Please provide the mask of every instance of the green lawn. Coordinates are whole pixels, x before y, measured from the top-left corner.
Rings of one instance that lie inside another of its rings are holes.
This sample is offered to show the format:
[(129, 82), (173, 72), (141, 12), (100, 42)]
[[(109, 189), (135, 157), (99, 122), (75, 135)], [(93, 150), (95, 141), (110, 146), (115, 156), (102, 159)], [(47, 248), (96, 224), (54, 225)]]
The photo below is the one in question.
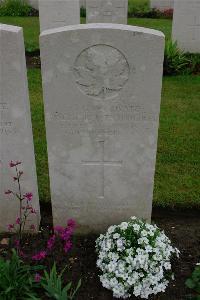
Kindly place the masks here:
[(39, 49), (39, 21), (38, 17), (0, 17), (0, 23), (1, 23), (18, 26), (23, 27), (24, 31), (24, 35), (26, 51), (30, 51), (28, 52), (34, 51)]
[[(31, 52), (39, 49), (39, 21), (38, 17), (0, 17), (0, 23), (2, 23), (19, 26), (23, 27), (24, 31), (25, 44), (26, 50), (27, 51)], [(151, 19), (143, 18), (145, 19), (139, 18), (129, 18), (128, 23), (130, 25), (141, 26), (155, 29), (160, 30), (165, 34), (167, 39), (169, 39), (171, 35), (172, 20), (162, 19)], [(84, 23), (86, 19), (82, 19), (82, 23)]]
[[(200, 108), (200, 76), (178, 76), (174, 77), (164, 77), (161, 112), (156, 171), (154, 197), (154, 204), (169, 207), (200, 207), (200, 150), (200, 118), (199, 114)], [(42, 97), (40, 70), (32, 69), (28, 71), (30, 94), (35, 145), (40, 198), (43, 202), (50, 199), (47, 163), (46, 145), (44, 125)]]

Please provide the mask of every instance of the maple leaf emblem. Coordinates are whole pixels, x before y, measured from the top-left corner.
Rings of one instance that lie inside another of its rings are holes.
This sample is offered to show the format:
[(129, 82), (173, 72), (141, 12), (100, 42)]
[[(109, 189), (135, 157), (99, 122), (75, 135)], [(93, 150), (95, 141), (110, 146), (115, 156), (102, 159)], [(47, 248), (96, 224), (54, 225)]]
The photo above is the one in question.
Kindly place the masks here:
[(97, 97), (102, 99), (106, 99), (111, 97), (119, 92), (123, 87), (128, 80), (129, 76), (129, 67), (128, 63), (126, 59), (122, 53), (116, 49), (110, 46), (104, 45), (95, 45), (81, 52), (77, 59), (75, 63), (74, 70), (76, 78), (76, 81), (79, 86), (87, 95)]

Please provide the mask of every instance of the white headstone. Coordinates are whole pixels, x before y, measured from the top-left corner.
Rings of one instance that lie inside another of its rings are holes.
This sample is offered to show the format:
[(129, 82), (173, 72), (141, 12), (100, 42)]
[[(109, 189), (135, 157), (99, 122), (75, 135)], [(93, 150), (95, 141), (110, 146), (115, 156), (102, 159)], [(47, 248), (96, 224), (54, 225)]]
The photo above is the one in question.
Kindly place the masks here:
[(11, 177), (15, 175), (13, 168), (9, 168), (9, 163), (11, 160), (16, 161), (21, 161), (24, 174), (22, 177), (22, 193), (33, 192), (33, 207), (37, 210), (37, 214), (32, 215), (31, 222), (38, 228), (40, 220), (39, 204), (36, 173), (34, 152), (32, 131), (30, 109), (28, 94), (24, 44), (22, 28), (0, 24), (0, 231), (5, 231), (7, 224), (15, 222), (17, 216), (19, 216), (19, 204), (17, 200), (13, 200), (11, 196), (4, 195), (6, 190), (11, 189), (15, 190), (16, 184)]
[(86, 5), (86, 0), (80, 0), (80, 7), (84, 7), (85, 9)]
[(151, 214), (154, 173), (156, 157), (162, 75), (164, 40), (164, 35), (160, 32), (153, 30), (125, 25), (111, 24), (89, 24), (87, 25), (71, 26), (43, 32), (41, 36), (41, 54), (45, 109), (51, 189), (54, 224), (65, 224), (67, 218), (75, 218), (83, 232), (104, 230), (108, 225), (119, 223), (133, 215), (150, 220)]
[(39, 6), (40, 26), (40, 30), (41, 32), (45, 30), (60, 27), (71, 25), (80, 24), (80, 9), (79, 0), (39, 0)]
[(32, 7), (37, 10), (39, 9), (39, 7), (38, 0), (27, 0), (27, 3)]
[(163, 11), (169, 9), (173, 9), (174, 5), (174, 0), (151, 0), (150, 2), (152, 10), (153, 9), (157, 9), (161, 11)]
[(177, 41), (179, 48), (187, 52), (195, 53), (199, 53), (200, 51), (200, 0), (175, 0), (174, 10), (173, 25), (173, 41)]
[(86, 0), (86, 22), (89, 23), (110, 23), (127, 24), (128, 6), (128, 0)]

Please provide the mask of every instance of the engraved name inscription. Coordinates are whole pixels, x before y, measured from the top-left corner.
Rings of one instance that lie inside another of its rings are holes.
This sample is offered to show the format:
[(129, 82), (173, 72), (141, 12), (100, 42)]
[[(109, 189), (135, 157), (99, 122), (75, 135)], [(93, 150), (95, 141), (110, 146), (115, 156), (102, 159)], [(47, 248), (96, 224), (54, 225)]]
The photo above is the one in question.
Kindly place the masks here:
[(0, 102), (0, 135), (9, 135), (15, 133), (15, 130), (13, 122), (10, 119), (8, 115), (9, 107), (8, 103), (2, 102)]
[(141, 105), (137, 104), (130, 103), (124, 104), (118, 103), (120, 104), (115, 104), (107, 105), (107, 107), (103, 109), (101, 105), (93, 107), (89, 106), (84, 106), (75, 107), (77, 106), (70, 107), (65, 111), (61, 112), (56, 111), (51, 114), (51, 120), (55, 122), (59, 122), (59, 127), (63, 130), (66, 135), (79, 135), (86, 136), (84, 135), (101, 136), (116, 136), (120, 134), (124, 130), (131, 130), (142, 126), (148, 129), (149, 123), (158, 121), (158, 117), (152, 112), (147, 112)]

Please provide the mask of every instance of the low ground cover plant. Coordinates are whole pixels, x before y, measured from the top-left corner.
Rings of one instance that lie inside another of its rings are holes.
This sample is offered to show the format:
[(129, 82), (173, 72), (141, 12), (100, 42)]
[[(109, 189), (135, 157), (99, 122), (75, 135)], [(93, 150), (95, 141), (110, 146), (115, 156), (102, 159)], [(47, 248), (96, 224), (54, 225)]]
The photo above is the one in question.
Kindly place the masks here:
[(75, 288), (72, 287), (72, 283), (65, 284), (62, 277), (65, 269), (59, 274), (56, 268), (56, 264), (54, 263), (53, 267), (48, 271), (44, 269), (46, 268), (42, 265), (31, 266), (24, 263), (15, 250), (12, 250), (12, 254), (10, 259), (6, 260), (0, 257), (0, 300), (41, 300), (45, 295), (45, 299), (66, 300), (73, 300), (77, 292), (81, 285), (81, 279)]
[[(46, 270), (44, 266), (39, 264), (42, 260), (42, 263), (51, 255), (55, 247), (63, 249), (63, 256), (70, 251), (72, 247), (72, 237), (76, 224), (72, 219), (68, 220), (66, 226), (55, 226), (52, 230), (46, 243), (45, 249), (34, 249), (34, 253), (31, 255), (26, 253), (26, 235), (31, 233), (35, 230), (35, 226), (33, 225), (26, 226), (30, 216), (37, 213), (31, 203), (33, 196), (34, 195), (30, 192), (23, 193), (23, 188), (21, 183), (21, 179), (24, 174), (21, 167), (22, 163), (19, 161), (11, 161), (8, 166), (13, 170), (14, 170), (12, 178), (17, 187), (5, 191), (5, 194), (14, 198), (13, 200), (18, 201), (19, 207), (19, 215), (16, 220), (8, 225), (8, 229), (12, 234), (9, 244), (10, 248), (14, 247), (11, 254), (9, 250), (3, 254), (9, 259), (3, 259), (0, 255), (0, 300), (29, 300), (38, 300), (43, 299), (44, 294), (48, 299), (65, 300), (73, 300), (81, 284), (81, 280), (74, 289), (71, 282), (66, 284), (62, 277), (67, 267), (67, 265), (60, 274), (57, 271), (55, 261), (50, 271)], [(30, 264), (25, 264), (23, 260), (30, 261)]]
[(181, 75), (188, 74), (199, 74), (200, 72), (200, 54), (196, 54), (186, 53), (178, 47), (177, 42), (172, 42), (174, 41), (170, 40), (168, 41), (167, 41), (165, 46), (164, 61), (164, 66), (163, 64), (164, 71), (164, 75), (178, 75), (183, 74)]
[(24, 1), (26, 0), (5, 0), (0, 3), (0, 16), (11, 16), (16, 17), (18, 16), (23, 17), (30, 16), (32, 11), (32, 8)]
[(13, 250), (10, 259), (6, 260), (0, 257), (0, 299), (3, 300), (21, 300), (19, 299), (26, 300), (31, 298), (37, 296), (36, 290), (37, 284), (35, 280), (35, 273), (44, 268), (41, 266), (31, 266), (24, 264), (22, 260), (18, 255), (15, 250)]
[(49, 299), (62, 300), (73, 300), (75, 297), (77, 292), (81, 285), (81, 281), (80, 279), (75, 289), (72, 288), (72, 284), (71, 282), (64, 286), (62, 277), (65, 270), (65, 268), (59, 275), (56, 268), (55, 262), (52, 268), (49, 273), (45, 270), (44, 273), (43, 277), (39, 277), (39, 281), (45, 293), (49, 298)]
[(186, 281), (186, 286), (190, 289), (196, 293), (196, 296), (190, 297), (190, 299), (195, 300), (200, 300), (200, 263), (198, 263), (190, 278), (189, 277)]
[(177, 43), (170, 40), (171, 41), (167, 41), (165, 46), (164, 61), (164, 73), (167, 75), (171, 75), (180, 74), (186, 72), (188, 68), (190, 62), (186, 55), (183, 51), (178, 48)]
[(179, 250), (172, 246), (171, 242), (167, 236), (155, 225), (151, 225), (140, 220), (133, 216), (129, 222), (124, 222), (117, 226), (115, 225), (108, 228), (106, 234), (100, 236), (96, 242), (96, 248), (98, 256), (97, 265), (101, 272), (100, 279), (102, 286), (114, 292), (113, 296), (117, 298), (127, 298), (133, 295), (142, 298), (147, 299), (151, 296), (165, 291), (171, 279), (173, 279), (172, 267), (171, 263), (174, 258), (179, 256)]

